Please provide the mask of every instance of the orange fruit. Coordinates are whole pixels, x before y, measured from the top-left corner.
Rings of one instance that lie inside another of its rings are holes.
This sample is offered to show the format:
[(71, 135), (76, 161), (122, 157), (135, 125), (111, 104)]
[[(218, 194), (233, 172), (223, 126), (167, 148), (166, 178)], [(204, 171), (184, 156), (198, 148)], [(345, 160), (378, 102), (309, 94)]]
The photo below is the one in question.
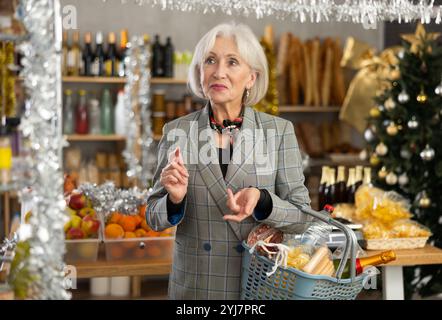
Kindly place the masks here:
[(159, 237), (161, 234), (161, 232), (153, 231), (155, 230), (151, 230), (147, 232), (147, 237)]
[(119, 224), (126, 232), (131, 232), (135, 231), (136, 227), (136, 221), (133, 216), (124, 216), (120, 219)]
[(136, 238), (136, 234), (133, 232), (125, 232), (124, 238)]
[(143, 219), (144, 221), (145, 219), (147, 205), (142, 205), (141, 207), (140, 205), (139, 212), (139, 217), (140, 215)]
[(124, 237), (125, 233), (123, 229), (120, 225), (116, 224), (108, 224), (105, 229), (105, 234), (106, 238), (115, 239), (120, 239)]
[(139, 227), (143, 220), (143, 218), (141, 216), (137, 215), (136, 215), (131, 216), (135, 219), (136, 223), (136, 227)]
[(141, 225), (142, 229), (143, 229), (148, 232), (152, 230), (151, 229), (149, 225), (147, 224), (146, 220), (143, 220), (141, 223)]
[(123, 216), (122, 214), (118, 212), (113, 212), (108, 222), (109, 223), (118, 223), (121, 219)]
[(147, 233), (148, 233), (146, 230), (142, 229), (137, 229), (135, 232), (136, 237), (140, 238), (147, 237)]

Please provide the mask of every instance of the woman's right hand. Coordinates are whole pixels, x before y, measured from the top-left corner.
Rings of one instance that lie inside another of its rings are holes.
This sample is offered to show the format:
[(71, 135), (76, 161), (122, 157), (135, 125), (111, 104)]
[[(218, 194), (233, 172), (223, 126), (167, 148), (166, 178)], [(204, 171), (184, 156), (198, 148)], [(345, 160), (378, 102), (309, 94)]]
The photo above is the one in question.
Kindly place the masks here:
[(169, 160), (167, 165), (163, 169), (160, 176), (160, 181), (168, 193), (171, 201), (176, 204), (180, 203), (184, 198), (187, 192), (188, 183), (188, 179), (189, 175), (184, 163), (179, 147), (177, 147), (174, 152), (169, 155)]

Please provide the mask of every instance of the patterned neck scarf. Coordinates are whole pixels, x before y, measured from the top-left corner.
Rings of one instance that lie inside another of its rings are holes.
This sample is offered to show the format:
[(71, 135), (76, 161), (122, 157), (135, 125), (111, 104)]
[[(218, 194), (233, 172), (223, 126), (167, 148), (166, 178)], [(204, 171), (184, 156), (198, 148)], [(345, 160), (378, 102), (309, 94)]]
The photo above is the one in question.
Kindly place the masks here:
[(243, 109), (242, 107), (241, 116), (233, 120), (227, 119), (223, 120), (222, 124), (218, 123), (215, 119), (213, 115), (212, 107), (210, 105), (209, 107), (209, 114), (210, 124), (211, 128), (218, 132), (222, 134), (226, 133), (230, 135), (231, 137), (231, 143), (233, 142), (232, 138), (233, 132), (238, 131), (240, 130), (243, 120), (244, 107)]

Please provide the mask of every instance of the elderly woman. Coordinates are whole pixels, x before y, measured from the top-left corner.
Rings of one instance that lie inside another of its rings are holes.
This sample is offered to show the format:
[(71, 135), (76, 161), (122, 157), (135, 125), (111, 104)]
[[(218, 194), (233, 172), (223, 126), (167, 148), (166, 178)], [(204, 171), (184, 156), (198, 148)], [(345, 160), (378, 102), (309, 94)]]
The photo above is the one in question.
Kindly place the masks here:
[(266, 93), (268, 85), (268, 67), (263, 49), (251, 30), (243, 24), (220, 24), (208, 32), (197, 44), (189, 74), (189, 85), (195, 95), (208, 101), (205, 108), (170, 122), (164, 126), (162, 138), (159, 145), (158, 165), (154, 178), (154, 187), (149, 197), (146, 217), (149, 224), (155, 231), (177, 226), (173, 260), (173, 267), (169, 282), (169, 298), (174, 299), (239, 299), (241, 282), (242, 242), (256, 225), (264, 223), (287, 232), (303, 232), (308, 218), (299, 210), (299, 206), (309, 206), (310, 200), (305, 186), (300, 153), (292, 123), (284, 119), (256, 111), (251, 107), (262, 99)]

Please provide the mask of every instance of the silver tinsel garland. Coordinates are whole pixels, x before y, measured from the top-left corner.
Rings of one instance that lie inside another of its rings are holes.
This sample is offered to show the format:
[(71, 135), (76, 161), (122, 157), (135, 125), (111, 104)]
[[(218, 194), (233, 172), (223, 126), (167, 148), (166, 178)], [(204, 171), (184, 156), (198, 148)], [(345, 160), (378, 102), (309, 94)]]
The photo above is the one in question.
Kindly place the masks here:
[(422, 23), (429, 23), (432, 17), (438, 25), (441, 20), (442, 6), (434, 6), (434, 0), (121, 0), (121, 4), (132, 3), (143, 5), (159, 6), (164, 10), (177, 10), (185, 12), (199, 12), (203, 14), (221, 12), (228, 15), (237, 14), (247, 16), (254, 13), (257, 19), (270, 16), (280, 19), (290, 19), (294, 21), (305, 22), (350, 21), (356, 23), (363, 23), (372, 24), (376, 22), (389, 21), (407, 22), (420, 19)]
[(30, 220), (31, 234), (28, 240), (31, 248), (29, 260), (27, 266), (30, 273), (36, 280), (31, 283), (28, 299), (69, 299), (70, 295), (64, 288), (63, 256), (65, 251), (63, 226), (67, 219), (64, 212), (65, 204), (63, 197), (62, 148), (65, 143), (61, 132), (61, 112), (62, 108), (61, 89), (61, 58), (62, 30), (59, 0), (21, 0), (17, 10), (17, 15), (22, 21), (28, 32), (28, 40), (19, 46), (23, 56), (22, 62), (23, 68), (21, 75), (24, 79), (28, 97), (25, 113), (20, 126), (24, 136), (29, 139), (31, 150), (31, 156), (28, 160), (31, 168), (31, 177), (27, 184), (31, 187), (30, 196), (35, 204)]
[(148, 192), (146, 189), (140, 189), (136, 187), (126, 190), (116, 188), (113, 182), (106, 182), (106, 183), (99, 185), (88, 183), (83, 184), (78, 189), (89, 198), (95, 211), (106, 220), (110, 214), (116, 211), (126, 214), (138, 214), (139, 208), (142, 205), (146, 204)]
[(149, 65), (150, 53), (148, 47), (140, 37), (133, 37), (130, 43), (127, 55), (124, 62), (125, 64), (127, 79), (124, 91), (125, 110), (128, 117), (125, 118), (127, 132), (126, 147), (123, 153), (125, 159), (128, 167), (127, 174), (129, 178), (135, 178), (139, 180), (139, 184), (144, 187), (148, 187), (153, 175), (154, 166), (156, 159), (154, 155), (151, 121), (150, 98), (150, 72)]

